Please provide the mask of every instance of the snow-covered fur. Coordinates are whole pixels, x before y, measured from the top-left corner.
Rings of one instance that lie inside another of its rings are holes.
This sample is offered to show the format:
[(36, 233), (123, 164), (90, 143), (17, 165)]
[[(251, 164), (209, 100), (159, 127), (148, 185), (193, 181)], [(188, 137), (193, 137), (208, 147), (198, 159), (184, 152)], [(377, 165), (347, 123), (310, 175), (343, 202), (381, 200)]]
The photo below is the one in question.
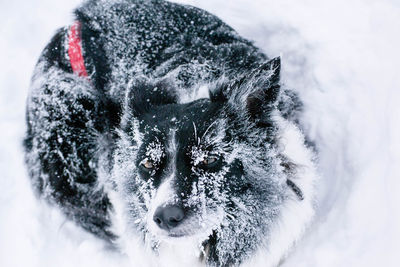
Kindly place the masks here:
[(199, 9), (158, 0), (146, 1), (125, 0), (99, 1), (86, 2), (74, 12), (81, 25), (82, 49), (89, 77), (80, 77), (72, 72), (67, 51), (68, 28), (60, 29), (44, 51), (36, 67), (27, 104), (26, 160), (34, 186), (40, 195), (61, 208), (67, 216), (89, 231), (108, 241), (138, 264), (138, 250), (145, 254), (149, 265), (197, 265), (220, 266), (244, 265), (276, 266), (299, 237), (312, 217), (313, 182), (316, 177), (311, 154), (296, 122), (302, 105), (294, 92), (280, 86), (280, 58), (269, 59), (258, 49), (213, 15)]

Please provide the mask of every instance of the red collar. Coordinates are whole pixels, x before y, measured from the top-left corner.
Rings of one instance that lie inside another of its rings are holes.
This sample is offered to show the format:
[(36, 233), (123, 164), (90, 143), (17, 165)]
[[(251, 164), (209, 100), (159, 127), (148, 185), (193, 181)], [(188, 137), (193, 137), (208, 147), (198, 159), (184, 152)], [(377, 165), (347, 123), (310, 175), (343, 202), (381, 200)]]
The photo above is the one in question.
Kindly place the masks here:
[(74, 73), (82, 77), (88, 77), (88, 74), (85, 67), (83, 55), (82, 51), (81, 32), (81, 25), (79, 21), (75, 21), (73, 25), (70, 27), (68, 39), (68, 53), (70, 61), (71, 66)]

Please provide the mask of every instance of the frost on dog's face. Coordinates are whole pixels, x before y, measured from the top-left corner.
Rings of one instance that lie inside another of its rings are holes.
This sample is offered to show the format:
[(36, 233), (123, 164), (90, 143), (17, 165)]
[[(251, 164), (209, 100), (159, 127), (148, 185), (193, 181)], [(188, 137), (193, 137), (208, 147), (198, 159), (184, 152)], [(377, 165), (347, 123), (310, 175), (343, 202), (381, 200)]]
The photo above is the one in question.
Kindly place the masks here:
[(247, 251), (254, 250), (268, 234), (269, 227), (277, 214), (279, 206), (285, 197), (283, 188), (286, 182), (274, 144), (276, 129), (273, 122), (276, 100), (279, 93), (279, 59), (275, 59), (258, 68), (252, 73), (235, 81), (222, 82), (210, 91), (210, 99), (200, 99), (187, 104), (178, 104), (178, 99), (170, 85), (163, 83), (152, 85), (138, 83), (127, 96), (126, 111), (120, 133), (120, 141), (116, 150), (113, 174), (120, 198), (124, 203), (128, 221), (128, 228), (136, 229), (155, 244), (164, 240), (174, 240), (178, 241), (180, 237), (193, 238), (201, 244), (209, 247), (209, 259), (214, 259), (224, 264), (233, 263), (239, 254), (246, 255)]

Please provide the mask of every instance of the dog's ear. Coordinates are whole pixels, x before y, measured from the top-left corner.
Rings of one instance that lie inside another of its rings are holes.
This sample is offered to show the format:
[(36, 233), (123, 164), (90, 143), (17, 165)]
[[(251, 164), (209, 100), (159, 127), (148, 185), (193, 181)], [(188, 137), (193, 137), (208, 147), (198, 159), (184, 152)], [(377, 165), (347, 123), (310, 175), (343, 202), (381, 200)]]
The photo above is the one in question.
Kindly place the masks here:
[(247, 95), (246, 102), (246, 108), (250, 115), (254, 118), (259, 118), (263, 113), (268, 112), (275, 108), (280, 91), (280, 67), (281, 65), (279, 56), (264, 64), (252, 73), (253, 77), (250, 78), (250, 85), (254, 90)]
[(268, 116), (272, 110), (276, 107), (277, 101), (280, 91), (280, 65), (281, 67), (280, 57), (277, 57), (261, 65), (250, 73), (243, 76), (234, 81), (228, 82), (222, 82), (216, 85), (213, 90), (210, 91), (210, 98), (212, 102), (221, 101), (226, 102), (235, 109), (241, 112), (246, 112), (250, 118), (254, 120), (258, 123), (267, 123)]
[(157, 106), (170, 104), (174, 104), (178, 102), (178, 97), (176, 92), (175, 87), (171, 82), (165, 79), (157, 82), (153, 83), (144, 78), (139, 78), (131, 85), (127, 92), (125, 100), (125, 108), (129, 113), (137, 118), (151, 110), (152, 106)]

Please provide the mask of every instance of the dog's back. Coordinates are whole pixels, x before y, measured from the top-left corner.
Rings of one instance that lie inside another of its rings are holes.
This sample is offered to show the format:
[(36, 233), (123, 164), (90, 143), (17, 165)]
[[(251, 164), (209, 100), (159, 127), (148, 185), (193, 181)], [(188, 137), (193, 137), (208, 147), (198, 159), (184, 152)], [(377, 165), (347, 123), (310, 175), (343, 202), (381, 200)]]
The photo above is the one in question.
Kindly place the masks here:
[(214, 80), (223, 74), (231, 78), (239, 73), (252, 70), (268, 58), (247, 40), (241, 37), (232, 29), (216, 17), (202, 10), (189, 6), (185, 6), (158, 0), (147, 1), (90, 1), (76, 11), (77, 18), (82, 24), (82, 38), (84, 50), (88, 57), (89, 72), (101, 89), (118, 94), (120, 88), (112, 88), (116, 84), (120, 86), (138, 75), (145, 75), (152, 78), (160, 78), (171, 74), (178, 86), (186, 88), (197, 85), (199, 80), (206, 82)]

